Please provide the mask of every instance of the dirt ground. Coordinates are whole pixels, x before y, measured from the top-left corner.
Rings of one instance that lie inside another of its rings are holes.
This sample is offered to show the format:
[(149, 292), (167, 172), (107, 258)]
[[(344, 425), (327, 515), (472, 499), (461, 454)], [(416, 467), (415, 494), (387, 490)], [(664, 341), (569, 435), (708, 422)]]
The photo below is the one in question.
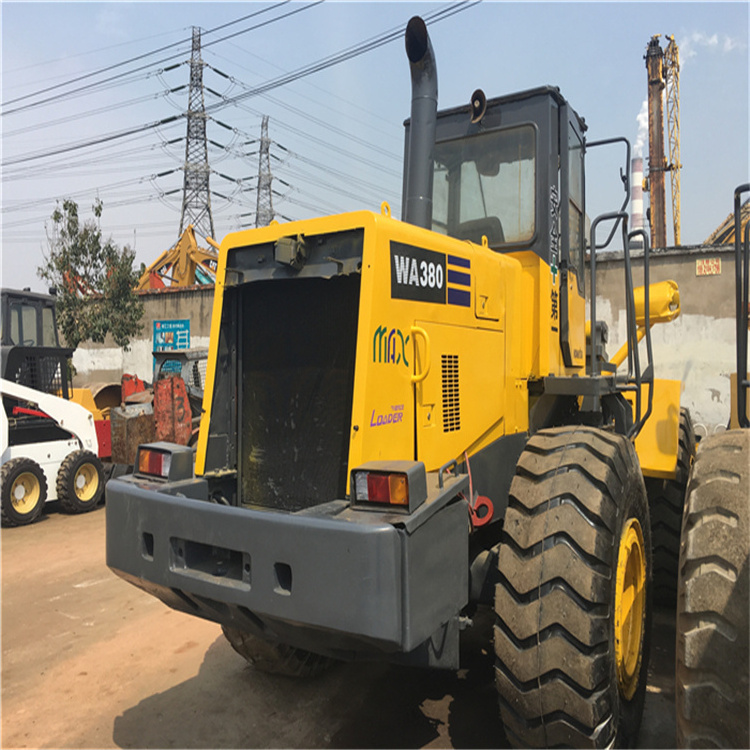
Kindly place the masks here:
[[(490, 635), (489, 622), (477, 622), (462, 649), (465, 667), (457, 672), (439, 672), (377, 664), (342, 664), (314, 680), (299, 681), (257, 673), (230, 649), (218, 625), (175, 612), (113, 575), (105, 565), (105, 509), (80, 516), (62, 515), (51, 502), (40, 522), (28, 527), (2, 529), (2, 748), (500, 748), (508, 746), (498, 714), (491, 662), (486, 650)], [(640, 747), (674, 747), (674, 627), (667, 613), (656, 614), (652, 661)]]

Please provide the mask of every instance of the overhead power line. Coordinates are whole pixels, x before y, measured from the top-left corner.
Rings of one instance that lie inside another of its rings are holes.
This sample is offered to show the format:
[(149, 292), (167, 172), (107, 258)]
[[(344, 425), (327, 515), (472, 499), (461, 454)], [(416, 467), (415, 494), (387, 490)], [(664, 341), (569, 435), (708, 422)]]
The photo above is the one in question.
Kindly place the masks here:
[(67, 145), (34, 154), (20, 156), (16, 158), (9, 159), (2, 162), (3, 167), (11, 166), (65, 153), (109, 142), (145, 132), (161, 126), (171, 124), (185, 118), (186, 114), (169, 116), (158, 121), (107, 134), (81, 142)]
[[(146, 158), (152, 163), (152, 158), (147, 156), (145, 152), (161, 149), (167, 155), (167, 147), (185, 141), (185, 136), (167, 139), (156, 130), (159, 141), (145, 146), (141, 145), (133, 146), (124, 149), (118, 148), (124, 144), (116, 143), (117, 150), (113, 151), (108, 143), (88, 152), (85, 157), (73, 157), (72, 159), (58, 160), (32, 166), (24, 166), (11, 170), (3, 170), (2, 179), (4, 183), (14, 180), (20, 180), (32, 178), (42, 175), (49, 177), (60, 172), (72, 170), (76, 171), (83, 167), (99, 166), (110, 174), (112, 167), (108, 164), (113, 160), (119, 160), (123, 163), (120, 169), (126, 171), (130, 170), (135, 160), (129, 157), (136, 155)], [(175, 156), (176, 160), (181, 163), (181, 157)]]
[[(35, 92), (2, 102), (2, 110), (5, 115), (21, 109), (7, 111), (6, 106), (62, 88), (70, 86), (81, 81), (89, 79), (110, 71), (152, 56), (187, 43), (192, 39), (182, 39), (178, 41), (151, 51), (105, 67), (98, 70), (76, 77), (65, 82), (46, 87)], [(205, 32), (208, 34), (213, 33), (228, 26), (236, 24), (275, 9), (286, 4), (290, 0), (284, 0), (274, 5), (252, 13), (230, 22), (223, 24)], [(253, 29), (249, 29), (239, 33), (243, 33)], [(38, 102), (30, 106), (42, 103)], [(173, 56), (167, 59), (173, 59)]]
[[(183, 53), (176, 53), (165, 58), (90, 84), (37, 101), (9, 109), (5, 108), (9, 101), (0, 106), (0, 117), (21, 112), (45, 104), (51, 103), (75, 94), (96, 89), (103, 85), (123, 78), (156, 65), (166, 63), (181, 57)], [(250, 32), (309, 9), (324, 1), (318, 0), (311, 4), (305, 5), (269, 20), (254, 25), (232, 35), (211, 41), (207, 44), (215, 44), (238, 35)], [(180, 63), (164, 68), (165, 72), (179, 67)], [(185, 43), (183, 40), (170, 46), (174, 46)], [(53, 88), (58, 88), (67, 84), (59, 84)], [(19, 101), (19, 99), (10, 101)]]
[[(313, 63), (254, 87), (234, 97), (228, 98), (222, 102), (207, 107), (207, 112), (214, 112), (228, 104), (233, 104), (296, 81), (376, 49), (402, 37), (404, 29), (401, 25), (398, 27)], [(426, 25), (430, 25), (464, 11), (478, 4), (482, 0), (461, 0), (445, 8), (423, 16)]]
[[(263, 93), (263, 98), (277, 106), (294, 114), (302, 116), (307, 124), (311, 122), (319, 125), (329, 131), (374, 151), (387, 158), (399, 161), (400, 159), (391, 152), (377, 146), (370, 140), (357, 136), (352, 133), (313, 116), (308, 112), (296, 108), (284, 101)], [(207, 68), (231, 81), (245, 90), (250, 90), (251, 87), (206, 63)], [(230, 102), (229, 97), (223, 96), (211, 91), (211, 93), (225, 101)], [(263, 116), (258, 112), (253, 112), (258, 116)], [(307, 135), (301, 131), (295, 131), (300, 134)]]
[[(179, 168), (174, 168), (145, 176), (123, 180), (100, 186), (98, 190), (105, 191), (110, 191), (124, 187), (138, 185), (150, 180), (161, 178), (182, 170)], [(55, 199), (45, 197), (19, 203), (13, 203), (9, 205), (4, 205), (0, 211), (3, 214), (7, 214), (39, 207), (47, 205)], [(89, 189), (86, 189), (71, 193), (66, 197), (75, 198), (83, 197), (91, 193)]]
[[(373, 161), (348, 150), (344, 149), (339, 145), (331, 143), (323, 139), (314, 136), (308, 131), (297, 128), (279, 120), (279, 125), (284, 129), (325, 148), (333, 150), (339, 155), (344, 155), (366, 166), (400, 179), (400, 172), (390, 168), (381, 161)], [(257, 116), (259, 113), (245, 105), (236, 105), (241, 109), (249, 112)]]
[(62, 124), (102, 114), (107, 114), (115, 110), (126, 108), (149, 101), (167, 97), (172, 94), (185, 90), (188, 86), (184, 84), (171, 88), (166, 88), (161, 91), (122, 101), (95, 109), (76, 113), (57, 119), (40, 122), (10, 131), (3, 131), (3, 139), (19, 135), (26, 135), (30, 132), (51, 127), (57, 127)]
[[(396, 28), (287, 74), (248, 90), (238, 95), (206, 108), (206, 113), (216, 111), (229, 104), (235, 104), (253, 96), (266, 92), (354, 58), (393, 41), (403, 35), (403, 26)], [(150, 123), (94, 138), (81, 143), (67, 145), (34, 154), (20, 156), (3, 162), (2, 167), (11, 166), (92, 146), (122, 138), (175, 122), (187, 116), (181, 114)], [(424, 16), (427, 25), (444, 20), (477, 4), (482, 0), (461, 0), (445, 8)], [(258, 28), (302, 10), (298, 9), (252, 28)], [(310, 8), (322, 1), (305, 6), (301, 9)]]

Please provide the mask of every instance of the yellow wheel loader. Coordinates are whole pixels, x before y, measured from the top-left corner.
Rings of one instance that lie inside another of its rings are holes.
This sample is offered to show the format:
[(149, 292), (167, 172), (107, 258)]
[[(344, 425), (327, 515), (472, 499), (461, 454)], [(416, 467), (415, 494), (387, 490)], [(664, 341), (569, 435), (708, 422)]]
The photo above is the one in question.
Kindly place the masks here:
[[(139, 447), (134, 474), (107, 485), (107, 564), (119, 575), (176, 609), (221, 623), (231, 646), (262, 670), (310, 676), (335, 660), (376, 660), (449, 669), (459, 668), (459, 638), (479, 606), (495, 608), (494, 655), (500, 709), (509, 739), (518, 745), (603, 747), (635, 742), (643, 706), (648, 661), (652, 565), (651, 530), (644, 474), (656, 479), (677, 479), (680, 384), (654, 380), (649, 329), (679, 313), (679, 294), (674, 283), (650, 287), (646, 263), (643, 289), (634, 290), (626, 215), (629, 148), (626, 140), (588, 142), (585, 124), (556, 87), (544, 87), (489, 100), (477, 90), (468, 105), (437, 112), (436, 62), (423, 20), (412, 18), (405, 35), (413, 88), (411, 118), (407, 121), (402, 221), (392, 217), (390, 207), (281, 224), (230, 234), (220, 247), (201, 428), (194, 465), (190, 449), (159, 442)], [(588, 149), (611, 143), (627, 145), (624, 206), (591, 222), (591, 275), (586, 277), (585, 157)], [(605, 353), (607, 331), (596, 315), (596, 252), (619, 231), (623, 239), (628, 340), (613, 361)]]

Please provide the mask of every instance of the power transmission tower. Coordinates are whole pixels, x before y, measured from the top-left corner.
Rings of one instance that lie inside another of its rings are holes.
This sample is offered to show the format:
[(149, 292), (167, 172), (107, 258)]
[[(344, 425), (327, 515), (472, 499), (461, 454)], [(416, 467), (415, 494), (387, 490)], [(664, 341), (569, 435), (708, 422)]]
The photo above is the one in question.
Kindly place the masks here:
[(262, 119), (259, 158), (258, 181), (256, 211), (256, 227), (268, 226), (274, 218), (271, 183), (273, 179), (270, 164), (270, 139), (268, 135), (268, 116), (264, 115)]
[(187, 225), (192, 224), (196, 232), (205, 237), (214, 237), (214, 228), (211, 210), (209, 184), (210, 169), (208, 162), (206, 134), (206, 116), (203, 92), (203, 70), (204, 64), (201, 57), (201, 34), (199, 28), (192, 27), (192, 48), (190, 66), (190, 79), (184, 176), (183, 202), (179, 233), (181, 237)]

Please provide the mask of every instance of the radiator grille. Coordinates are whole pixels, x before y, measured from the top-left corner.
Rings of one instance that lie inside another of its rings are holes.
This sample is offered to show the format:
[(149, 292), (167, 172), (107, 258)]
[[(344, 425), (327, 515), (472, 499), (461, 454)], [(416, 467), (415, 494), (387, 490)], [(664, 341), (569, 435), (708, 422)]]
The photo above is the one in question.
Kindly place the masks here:
[(295, 512), (347, 495), (347, 469), (351, 422), (360, 284), (359, 273), (330, 278), (294, 278), (250, 283), (241, 287), (244, 321), (251, 321), (241, 342), (243, 347), (241, 377), (242, 503)]
[(443, 354), (441, 359), (442, 373), (442, 395), (443, 417), (443, 432), (449, 432), (460, 430), (459, 376), (459, 366), (458, 355), (447, 355)]

